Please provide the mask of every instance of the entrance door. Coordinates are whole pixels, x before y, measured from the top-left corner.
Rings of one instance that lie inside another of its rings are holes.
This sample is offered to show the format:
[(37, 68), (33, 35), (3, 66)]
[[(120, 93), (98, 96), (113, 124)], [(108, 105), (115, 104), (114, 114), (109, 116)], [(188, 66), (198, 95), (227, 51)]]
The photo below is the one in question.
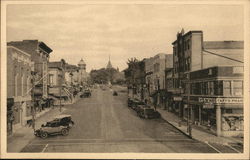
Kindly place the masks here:
[(25, 124), (26, 110), (26, 102), (23, 102), (21, 105), (20, 118), (20, 122), (23, 127), (26, 123)]

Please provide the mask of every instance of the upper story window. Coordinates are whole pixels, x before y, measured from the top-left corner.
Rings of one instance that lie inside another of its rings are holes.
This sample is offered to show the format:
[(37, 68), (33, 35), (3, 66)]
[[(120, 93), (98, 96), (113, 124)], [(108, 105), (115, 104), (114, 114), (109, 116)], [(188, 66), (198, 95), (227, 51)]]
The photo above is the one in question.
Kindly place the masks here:
[(240, 81), (236, 80), (238, 81), (233, 81), (233, 95), (238, 96), (242, 96), (243, 94), (243, 81), (238, 80)]
[(227, 96), (231, 95), (231, 81), (223, 81), (223, 95)]

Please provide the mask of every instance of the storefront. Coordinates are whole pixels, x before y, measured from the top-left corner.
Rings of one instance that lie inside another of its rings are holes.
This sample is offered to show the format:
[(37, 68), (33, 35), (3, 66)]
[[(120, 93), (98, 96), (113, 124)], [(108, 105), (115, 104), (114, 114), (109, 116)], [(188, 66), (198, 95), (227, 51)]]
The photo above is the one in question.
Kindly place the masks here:
[(7, 135), (11, 135), (13, 131), (13, 127), (12, 124), (13, 126), (14, 117), (13, 112), (14, 98), (7, 98)]
[(218, 136), (243, 136), (244, 127), (243, 124), (244, 123), (243, 116), (243, 98), (237, 97), (229, 97), (231, 98), (225, 97), (200, 97), (199, 96), (198, 101), (201, 105), (196, 105), (201, 107), (201, 112), (202, 113), (198, 114), (198, 119), (197, 116), (193, 110), (194, 116), (194, 120), (199, 120), (199, 121), (201, 125), (205, 125), (209, 127), (214, 131), (215, 131)]

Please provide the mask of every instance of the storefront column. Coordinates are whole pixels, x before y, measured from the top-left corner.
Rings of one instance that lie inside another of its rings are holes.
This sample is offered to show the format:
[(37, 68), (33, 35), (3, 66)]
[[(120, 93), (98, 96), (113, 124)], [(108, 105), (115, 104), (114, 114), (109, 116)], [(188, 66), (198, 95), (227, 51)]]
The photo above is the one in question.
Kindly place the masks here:
[(195, 119), (195, 111), (194, 113), (195, 109), (196, 108), (192, 108), (195, 106), (191, 105), (190, 104), (191, 108), (190, 106), (191, 119), (192, 123), (194, 123)]
[(199, 126), (201, 123), (201, 117), (202, 107), (203, 106), (199, 105)]
[(181, 113), (181, 102), (178, 102), (179, 108), (179, 115), (180, 119), (182, 114)]
[(216, 120), (217, 132), (217, 136), (221, 136), (221, 107), (220, 106), (216, 106)]

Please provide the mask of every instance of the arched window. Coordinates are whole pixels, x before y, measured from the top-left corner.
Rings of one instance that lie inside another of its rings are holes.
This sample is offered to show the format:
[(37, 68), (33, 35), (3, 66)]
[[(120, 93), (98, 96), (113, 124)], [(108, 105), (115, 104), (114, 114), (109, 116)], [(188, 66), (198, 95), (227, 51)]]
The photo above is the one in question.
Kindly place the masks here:
[(16, 73), (15, 78), (15, 82), (14, 86), (15, 90), (15, 95), (16, 97), (18, 95), (17, 91), (18, 81), (18, 73)]

